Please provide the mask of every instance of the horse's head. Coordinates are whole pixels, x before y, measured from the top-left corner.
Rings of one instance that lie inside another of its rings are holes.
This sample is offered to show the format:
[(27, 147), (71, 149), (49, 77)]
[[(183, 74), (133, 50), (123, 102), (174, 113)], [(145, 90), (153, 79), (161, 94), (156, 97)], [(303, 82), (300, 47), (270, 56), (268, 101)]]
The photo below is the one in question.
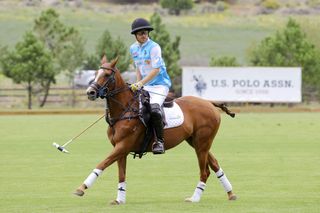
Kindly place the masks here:
[(95, 79), (94, 80), (87, 89), (87, 95), (89, 100), (93, 101), (99, 97), (104, 98), (108, 91), (112, 90), (115, 85), (115, 75), (117, 71), (116, 67), (115, 67), (118, 60), (118, 57), (110, 62), (109, 64), (105, 55), (104, 55), (101, 61), (101, 65), (99, 69), (96, 73)]

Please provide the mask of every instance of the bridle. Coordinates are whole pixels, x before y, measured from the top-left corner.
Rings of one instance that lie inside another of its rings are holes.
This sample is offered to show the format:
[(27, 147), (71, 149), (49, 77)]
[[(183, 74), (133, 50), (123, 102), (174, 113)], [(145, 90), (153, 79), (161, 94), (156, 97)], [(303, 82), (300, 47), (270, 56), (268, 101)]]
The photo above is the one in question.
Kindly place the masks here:
[(115, 74), (116, 70), (113, 68), (105, 67), (101, 66), (98, 68), (105, 70), (110, 70), (111, 72), (111, 74), (107, 76), (107, 80), (102, 86), (100, 85), (96, 82), (92, 82), (90, 86), (92, 88), (97, 91), (97, 97), (98, 97), (102, 98), (100, 99), (107, 98), (107, 94), (109, 93), (109, 84), (113, 83), (114, 85), (115, 81)]
[[(111, 85), (116, 83), (115, 72), (116, 74), (116, 69), (109, 67), (105, 67), (101, 66), (100, 69), (106, 70), (110, 70), (111, 74), (106, 76), (107, 80), (102, 86), (100, 85), (96, 82), (91, 83), (90, 87), (97, 91), (97, 97), (99, 97), (102, 99), (106, 99), (106, 121), (111, 127), (115, 125), (115, 123), (119, 121), (120, 120), (129, 120), (135, 118), (139, 118), (139, 107), (134, 107), (134, 103), (138, 102), (139, 94), (141, 93), (137, 92), (133, 93), (133, 97), (127, 102), (127, 106), (126, 106), (115, 98), (116, 95), (125, 91), (130, 90), (128, 84), (122, 87), (111, 90), (110, 89)], [(123, 110), (121, 114), (117, 117), (111, 117), (110, 112), (111, 110), (109, 106), (110, 106), (110, 101), (112, 101), (118, 104)], [(134, 112), (127, 115), (125, 115), (129, 112)]]

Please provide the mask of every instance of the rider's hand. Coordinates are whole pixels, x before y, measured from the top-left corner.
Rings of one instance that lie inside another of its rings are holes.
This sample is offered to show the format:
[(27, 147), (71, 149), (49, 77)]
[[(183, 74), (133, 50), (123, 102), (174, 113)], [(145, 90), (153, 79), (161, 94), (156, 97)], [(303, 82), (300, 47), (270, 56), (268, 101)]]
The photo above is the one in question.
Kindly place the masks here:
[(130, 85), (130, 89), (134, 92), (141, 89), (143, 86), (144, 85), (140, 82), (136, 82), (136, 83)]

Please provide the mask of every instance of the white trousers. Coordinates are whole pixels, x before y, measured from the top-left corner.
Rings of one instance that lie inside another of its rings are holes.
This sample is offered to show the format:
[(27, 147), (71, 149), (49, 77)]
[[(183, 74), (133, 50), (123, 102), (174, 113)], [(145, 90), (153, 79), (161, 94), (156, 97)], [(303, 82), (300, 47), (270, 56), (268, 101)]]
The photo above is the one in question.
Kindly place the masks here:
[(154, 86), (144, 86), (144, 89), (149, 92), (150, 96), (150, 104), (158, 103), (161, 107), (163, 103), (168, 94), (169, 90), (170, 89), (166, 86), (162, 85), (156, 85)]

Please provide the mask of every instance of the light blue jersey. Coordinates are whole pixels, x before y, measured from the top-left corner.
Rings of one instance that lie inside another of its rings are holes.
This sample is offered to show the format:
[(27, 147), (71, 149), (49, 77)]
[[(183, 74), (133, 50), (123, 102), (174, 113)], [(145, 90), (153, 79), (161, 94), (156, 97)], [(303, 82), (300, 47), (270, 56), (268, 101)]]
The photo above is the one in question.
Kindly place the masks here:
[(148, 39), (148, 41), (141, 45), (137, 42), (131, 45), (130, 49), (130, 53), (132, 58), (134, 62), (135, 67), (139, 69), (142, 79), (146, 77), (154, 68), (160, 68), (159, 74), (152, 79), (152, 80), (146, 84), (148, 86), (163, 85), (168, 87), (168, 89), (171, 85), (171, 81), (166, 70), (165, 64), (162, 58), (161, 53), (161, 49), (159, 45), (155, 42), (150, 39)]

